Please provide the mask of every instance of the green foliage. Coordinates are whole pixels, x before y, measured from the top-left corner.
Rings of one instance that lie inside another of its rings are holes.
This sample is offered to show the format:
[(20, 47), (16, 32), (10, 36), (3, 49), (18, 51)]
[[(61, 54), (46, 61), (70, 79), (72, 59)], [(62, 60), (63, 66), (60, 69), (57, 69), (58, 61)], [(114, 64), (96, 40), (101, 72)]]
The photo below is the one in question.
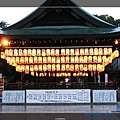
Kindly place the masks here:
[(120, 26), (120, 19), (115, 19), (111, 16), (105, 15), (93, 15), (105, 21), (117, 26)]

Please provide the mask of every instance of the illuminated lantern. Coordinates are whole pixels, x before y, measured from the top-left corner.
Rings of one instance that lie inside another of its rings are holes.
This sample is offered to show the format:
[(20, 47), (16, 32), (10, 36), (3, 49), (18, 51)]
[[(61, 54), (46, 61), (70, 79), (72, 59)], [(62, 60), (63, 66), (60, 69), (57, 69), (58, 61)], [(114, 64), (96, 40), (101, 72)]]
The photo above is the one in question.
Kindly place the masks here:
[(70, 55), (70, 53), (69, 49), (66, 49), (66, 55)]
[(9, 64), (11, 60), (11, 57), (7, 57), (7, 63)]
[(42, 65), (40, 63), (39, 67), (39, 71), (42, 71)]
[(57, 64), (56, 66), (56, 70), (59, 71), (60, 71), (60, 64)]
[(112, 54), (112, 48), (108, 48), (108, 52), (107, 50), (109, 56), (110, 55)]
[(79, 65), (77, 64), (75, 64), (75, 71), (79, 71)]
[(29, 48), (27, 54), (28, 52), (28, 56), (31, 56), (32, 54), (32, 50), (30, 49)]
[(90, 48), (89, 51), (90, 55), (93, 55), (93, 48)]
[(80, 50), (80, 55), (85, 55), (84, 50), (82, 47)]
[(98, 56), (98, 61), (99, 63), (102, 62), (102, 57), (100, 56)]
[(66, 52), (65, 49), (61, 49), (61, 55), (63, 55), (64, 56)]
[(41, 50), (39, 49), (37, 49), (37, 56), (41, 56)]
[(75, 55), (79, 55), (79, 49), (75, 49)]
[(11, 57), (13, 58), (11, 60), (13, 64), (16, 62), (15, 57)]
[(69, 63), (69, 56), (66, 56), (66, 63)]
[(88, 66), (88, 70), (90, 71), (94, 70), (92, 68), (92, 64), (89, 64)]
[(25, 66), (23, 65), (21, 65), (21, 71), (24, 72), (25, 70)]
[(16, 49), (14, 49), (14, 56), (18, 56), (18, 50)]
[(18, 65), (19, 63), (19, 57), (16, 57), (16, 60), (15, 60)]
[(108, 55), (108, 51), (107, 48), (104, 48), (104, 55)]
[(57, 72), (56, 77), (59, 77), (61, 75), (58, 73)]
[(61, 71), (65, 71), (65, 64), (62, 64), (61, 67)]
[(34, 63), (37, 63), (37, 57), (34, 57)]
[(94, 55), (98, 55), (99, 51), (98, 53), (98, 48), (94, 48)]
[(89, 56), (88, 58), (88, 62), (91, 63), (92, 63), (92, 56)]
[(55, 54), (55, 50), (53, 49), (51, 49), (51, 56), (54, 56)]
[(60, 57), (56, 57), (56, 63), (60, 63)]
[(61, 63), (65, 63), (65, 57), (62, 56), (61, 59)]
[(71, 63), (74, 63), (74, 57), (71, 57)]
[(72, 64), (70, 64), (70, 70), (73, 71), (74, 71), (74, 65)]
[(73, 57), (74, 53), (74, 49), (70, 49), (70, 50), (71, 53), (70, 53)]
[(23, 64), (25, 61), (24, 57), (20, 57), (20, 64)]
[[(11, 49), (9, 49), (9, 56), (13, 56), (13, 50)], [(21, 50), (22, 52), (22, 49)], [(22, 54), (21, 55), (22, 57)]]
[(80, 56), (79, 59), (80, 63), (83, 63), (84, 61), (83, 56)]
[(79, 67), (80, 67), (80, 71), (83, 71), (83, 64), (80, 64)]
[(38, 63), (42, 63), (42, 57), (38, 57)]
[(85, 76), (88, 76), (88, 73), (85, 73)]
[(119, 52), (120, 51), (116, 50), (112, 53), (111, 58), (112, 56), (112, 60), (113, 59), (119, 56)]
[(36, 49), (32, 49), (32, 56), (36, 56)]
[(51, 71), (51, 64), (48, 64), (48, 71)]
[(110, 56), (107, 58), (108, 62), (108, 63), (112, 63), (112, 57)]
[(17, 65), (16, 67), (16, 71), (19, 72), (20, 70), (20, 65)]
[(24, 63), (29, 63), (28, 58), (29, 57), (24, 57)]
[(101, 55), (103, 55), (103, 49), (101, 48), (98, 49), (98, 54)]
[(102, 61), (105, 62), (106, 62), (106, 58), (107, 60), (106, 56), (102, 56)]
[(34, 65), (34, 71), (38, 71), (39, 69), (38, 65)]
[(71, 76), (71, 73), (68, 73), (68, 76)]
[(33, 57), (29, 57), (29, 63), (33, 63)]
[(85, 63), (84, 66), (83, 70), (86, 71), (87, 71), (87, 65)]
[(76, 77), (77, 76), (76, 73), (73, 73), (73, 76)]
[(59, 56), (59, 49), (56, 49), (55, 51), (55, 55), (58, 56)]
[(55, 64), (52, 64), (52, 71), (55, 71)]
[(55, 63), (55, 57), (52, 57), (52, 63)]
[(45, 49), (42, 49), (42, 56), (43, 56), (47, 55), (45, 53)]
[(23, 56), (27, 56), (27, 51), (28, 53), (27, 49), (23, 49)]
[(47, 65), (45, 64), (43, 64), (43, 71), (47, 71)]
[(47, 63), (47, 58), (45, 57), (43, 57), (43, 63)]
[(7, 49), (5, 49), (5, 55), (8, 56), (9, 56), (9, 50)]
[(97, 71), (100, 72), (101, 70), (101, 64), (97, 64)]
[(75, 56), (75, 63), (78, 63), (78, 56)]
[(31, 76), (34, 76), (34, 72), (31, 72)]
[(29, 72), (29, 65), (26, 65), (25, 67), (25, 71), (28, 72)]
[(50, 56), (50, 49), (47, 49), (46, 52), (47, 56)]
[(97, 57), (98, 56), (93, 56), (93, 62), (96, 63), (98, 62)]
[(96, 64), (93, 64), (92, 67), (93, 67), (93, 71), (96, 71)]
[(70, 68), (68, 67), (70, 67), (69, 64), (66, 64), (66, 71), (69, 71)]
[(87, 56), (84, 56), (84, 63), (87, 63)]
[(4, 53), (5, 52), (1, 52), (1, 57), (2, 59), (6, 59), (6, 57)]
[(30, 65), (30, 71), (34, 71), (34, 66), (32, 65)]
[(85, 55), (89, 55), (88, 48), (85, 48)]

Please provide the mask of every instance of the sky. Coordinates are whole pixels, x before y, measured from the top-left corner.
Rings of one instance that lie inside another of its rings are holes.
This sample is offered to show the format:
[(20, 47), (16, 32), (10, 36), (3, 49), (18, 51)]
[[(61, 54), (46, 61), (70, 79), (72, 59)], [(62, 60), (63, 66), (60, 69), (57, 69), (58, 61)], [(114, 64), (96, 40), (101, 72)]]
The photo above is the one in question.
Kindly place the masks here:
[[(22, 19), (28, 15), (32, 12), (38, 8), (36, 7), (0, 7), (0, 22), (3, 20), (4, 21), (11, 25), (14, 24)], [(119, 15), (120, 7), (82, 7), (82, 9), (83, 9), (91, 14), (106, 15), (106, 14), (113, 17), (115, 19), (120, 19), (120, 13)]]

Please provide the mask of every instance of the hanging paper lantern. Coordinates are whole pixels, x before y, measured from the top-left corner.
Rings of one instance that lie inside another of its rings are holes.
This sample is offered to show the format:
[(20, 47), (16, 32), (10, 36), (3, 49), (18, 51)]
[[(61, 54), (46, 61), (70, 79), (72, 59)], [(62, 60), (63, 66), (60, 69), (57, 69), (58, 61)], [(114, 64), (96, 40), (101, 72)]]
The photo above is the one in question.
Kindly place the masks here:
[(41, 50), (39, 49), (37, 49), (37, 56), (41, 56)]
[(70, 55), (70, 50), (68, 49), (66, 49), (66, 55)]
[(94, 55), (98, 55), (99, 53), (99, 52), (98, 48), (94, 48)]
[(28, 50), (27, 49), (23, 49), (23, 56), (27, 56), (28, 54), (27, 55)]
[(88, 48), (85, 48), (85, 55), (89, 55)]
[(18, 49), (14, 49), (14, 56), (18, 56), (19, 54), (18, 53)]
[(75, 55), (79, 55), (80, 53), (79, 54), (79, 49), (75, 49)]
[(85, 52), (83, 48), (81, 48), (80, 51), (80, 55), (85, 55)]
[(90, 48), (89, 51), (90, 55), (94, 55), (93, 48)]
[(32, 50), (30, 49), (29, 48), (27, 52), (29, 57), (30, 56), (32, 55)]
[(59, 56), (59, 49), (56, 49), (55, 51), (55, 55), (58, 56)]
[(36, 49), (32, 49), (32, 56), (36, 56)]

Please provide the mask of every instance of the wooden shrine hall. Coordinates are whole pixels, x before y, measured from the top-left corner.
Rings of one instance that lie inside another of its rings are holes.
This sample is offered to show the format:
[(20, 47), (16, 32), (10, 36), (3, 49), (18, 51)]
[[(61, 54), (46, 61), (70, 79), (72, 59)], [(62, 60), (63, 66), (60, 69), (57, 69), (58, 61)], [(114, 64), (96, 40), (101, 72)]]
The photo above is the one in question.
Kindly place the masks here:
[[(30, 89), (64, 88), (100, 88), (116, 88), (114, 84), (111, 85), (109, 79), (109, 75), (106, 70), (106, 66), (112, 63), (115, 58), (119, 57), (120, 28), (116, 26), (106, 22), (88, 13), (81, 8), (72, 0), (46, 0), (41, 6), (29, 15), (20, 21), (4, 29), (1, 35), (1, 58), (7, 61), (8, 65), (14, 66), (16, 71), (21, 73), (21, 80), (19, 80), (19, 86), (17, 82), (13, 83), (9, 83), (5, 84), (5, 89), (25, 89), (32, 88)], [(23, 80), (24, 76), (29, 76), (24, 81)]]

